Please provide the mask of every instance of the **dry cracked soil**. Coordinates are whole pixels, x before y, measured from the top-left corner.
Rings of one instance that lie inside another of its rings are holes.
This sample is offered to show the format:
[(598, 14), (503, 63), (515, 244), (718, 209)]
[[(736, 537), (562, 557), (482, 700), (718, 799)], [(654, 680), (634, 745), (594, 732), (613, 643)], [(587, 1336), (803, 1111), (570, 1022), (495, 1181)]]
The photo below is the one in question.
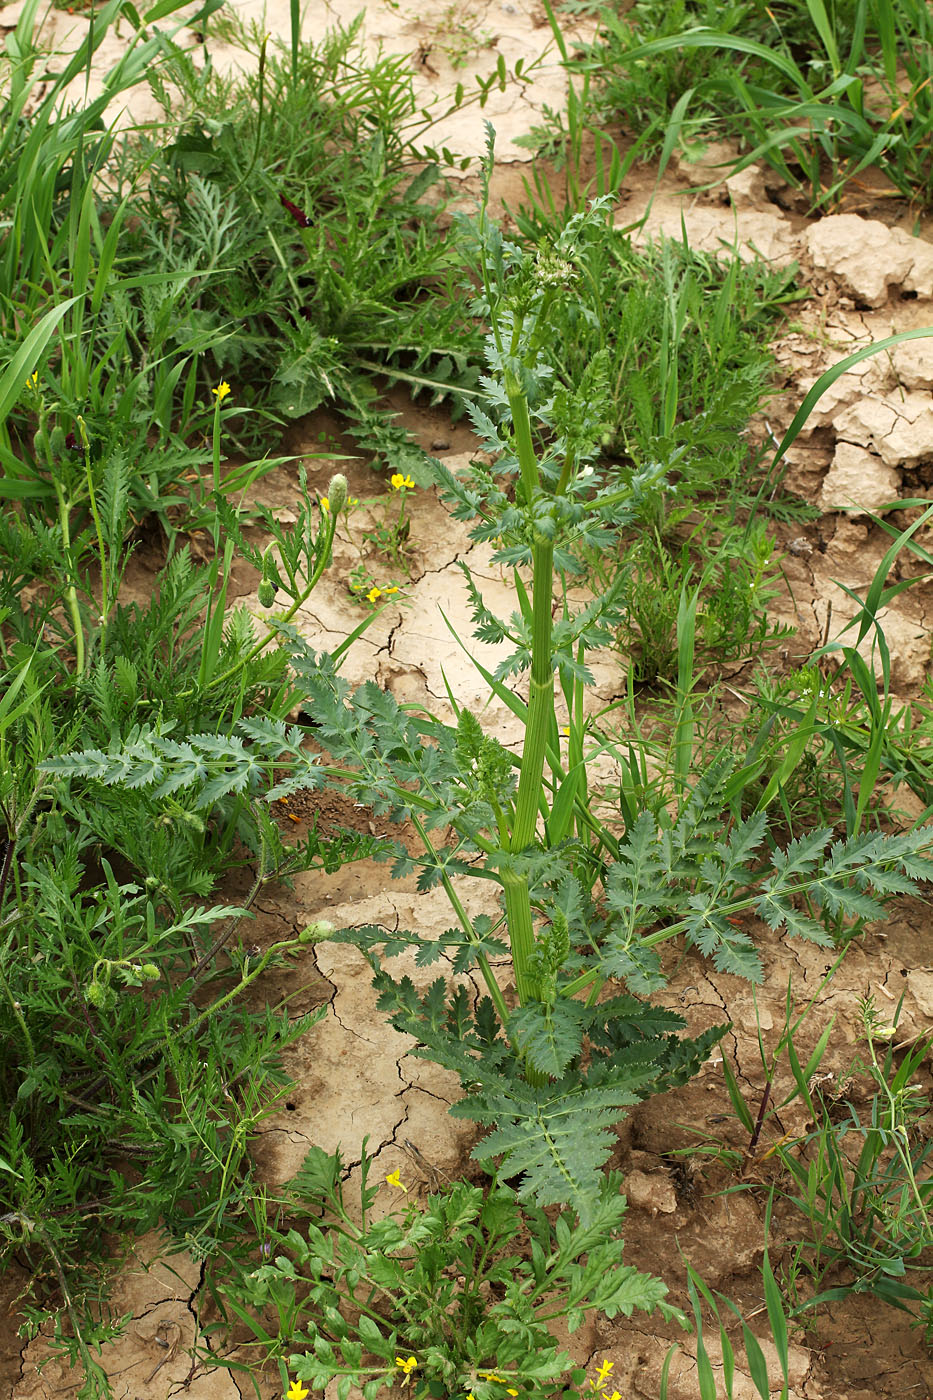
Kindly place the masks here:
[[(798, 1046), (808, 1054), (831, 1016), (835, 1020), (822, 1072), (842, 1077), (859, 1044), (859, 998), (902, 1009), (898, 1034), (904, 1044), (933, 1027), (933, 958), (927, 905), (911, 900), (855, 943), (829, 985), (820, 988), (830, 961), (825, 951), (753, 928), (766, 968), (755, 1002), (746, 982), (717, 974), (691, 953), (671, 961), (665, 1001), (687, 1015), (691, 1031), (728, 1019), (734, 1027), (697, 1079), (678, 1092), (645, 1103), (621, 1124), (614, 1164), (626, 1175), (628, 1262), (661, 1274), (684, 1305), (682, 1255), (739, 1307), (761, 1336), (776, 1391), (780, 1372), (767, 1333), (760, 1271), (768, 1190), (777, 1175), (769, 1144), (806, 1126), (799, 1102), (767, 1122), (767, 1139), (740, 1175), (694, 1150), (704, 1138), (740, 1150), (744, 1142), (725, 1090), (720, 1060), (726, 1056), (754, 1114), (764, 1086), (756, 1034), (770, 1047), (780, 1033), (788, 984), (799, 1002), (817, 997)], [(757, 166), (710, 186), (710, 170), (694, 165), (669, 172), (656, 192), (653, 171), (636, 173), (622, 194), (617, 223), (629, 226), (651, 206), (640, 237), (685, 231), (693, 247), (796, 264), (811, 294), (773, 344), (779, 367), (778, 392), (752, 431), (779, 438), (807, 390), (824, 370), (862, 345), (933, 321), (933, 242), (914, 234), (909, 212), (874, 188), (848, 191), (841, 211), (811, 219)], [(366, 1137), (380, 1177), (398, 1168), (413, 1190), (427, 1191), (468, 1170), (476, 1129), (447, 1115), (458, 1089), (450, 1074), (410, 1055), (411, 1040), (387, 1027), (375, 1008), (368, 967), (355, 949), (325, 944), (309, 950), (288, 976), (295, 1015), (324, 1004), (327, 1015), (286, 1057), (294, 1088), (253, 1142), (254, 1162), (269, 1184), (288, 1179), (311, 1144), (340, 1149), (352, 1175)], [(819, 519), (776, 528), (788, 587), (774, 612), (796, 630), (776, 664), (797, 665), (854, 615), (849, 589), (865, 589), (890, 541), (871, 516), (898, 499), (928, 497), (933, 480), (933, 340), (920, 340), (865, 362), (835, 382), (789, 454), (787, 486), (818, 506)], [(460, 562), (468, 563), (493, 608), (513, 606), (509, 585), (429, 490), (412, 496), (410, 574), (404, 605), (385, 610), (348, 655), (343, 674), (353, 683), (374, 679), (401, 700), (416, 700), (449, 715), (448, 687), (508, 745), (520, 739), (512, 713), (488, 699), (478, 672), (452, 641), (445, 617), (464, 638), (472, 633)], [(210, 1311), (196, 1262), (184, 1254), (162, 1257), (158, 1240), (144, 1238), (119, 1274), (113, 1306), (132, 1318), (124, 1336), (103, 1351), (116, 1400), (230, 1400), (255, 1393), (249, 1378), (191, 1361)], [(828, 1304), (791, 1342), (790, 1400), (927, 1400), (933, 1388), (933, 1361), (905, 1316), (864, 1296)], [(445, 0), (370, 2), (366, 7), (367, 42), (409, 55), (426, 95), (450, 89), (464, 72), (490, 72), (497, 57), (537, 59), (548, 43), (545, 15), (535, 0), (479, 0), (454, 14)], [(260, 945), (325, 914), (338, 926), (368, 923), (442, 931), (450, 920), (441, 895), (388, 879), (386, 866), (363, 863), (262, 893), (252, 931)], [(655, 1400), (670, 1341), (681, 1345), (670, 1375), (671, 1400), (692, 1400), (698, 1393), (692, 1340), (638, 1317), (590, 1324), (568, 1340), (575, 1358), (613, 1360), (613, 1385), (624, 1394)], [(468, 154), (483, 149), (482, 116), (489, 115), (499, 132), (495, 195), (507, 199), (519, 192), (529, 153), (514, 145), (544, 107), (563, 103), (562, 71), (550, 61), (532, 86), (511, 84), (486, 113), (463, 112), (435, 137)], [(905, 701), (917, 695), (929, 672), (931, 588), (921, 580), (884, 609), (894, 692)], [(15, 1400), (45, 1400), (75, 1394), (80, 1379), (48, 1356), (44, 1339), (20, 1343), (11, 1315), (0, 1347), (0, 1391)], [(337, 539), (333, 566), (298, 619), (303, 633), (315, 647), (332, 645), (360, 620), (345, 578), (360, 559), (359, 530)], [(405, 421), (423, 445), (454, 470), (475, 450), (469, 430), (442, 413), (398, 402)], [(379, 833), (379, 821), (338, 797), (306, 794), (289, 802), (282, 825), (300, 834), (310, 818)], [(294, 428), (284, 448), (300, 458), (340, 425), (322, 413)], [(261, 498), (287, 519), (295, 504), (295, 465), (263, 481)], [(599, 665), (592, 701), (601, 705), (623, 689), (618, 659)], [(128, 586), (146, 595), (160, 561), (156, 548), (137, 554)], [(775, 1207), (769, 1246), (775, 1261), (799, 1224), (790, 1211)], [(312, 0), (305, 11), (305, 34), (318, 36), (345, 8)], [(382, 488), (366, 463), (349, 464), (350, 493), (370, 498)], [(47, 23), (56, 44), (87, 21), (52, 9)], [(266, 27), (287, 35), (288, 6), (277, 0), (266, 7)], [(752, 703), (747, 673), (739, 669), (729, 682), (740, 706)], [(240, 564), (233, 594), (254, 595), (256, 574)], [(278, 1002), (286, 983), (278, 971), (260, 988), (262, 997)], [(756, 1394), (740, 1360), (734, 1394), (744, 1400)], [(311, 488), (324, 491), (329, 469), (308, 461)], [(277, 1376), (258, 1376), (262, 1400), (281, 1394)], [(21, 1282), (13, 1272), (2, 1283), (11, 1309)], [(782, 1068), (772, 1101), (780, 1104), (791, 1081)], [(916, 518), (910, 507), (886, 516), (899, 527)], [(476, 643), (472, 655), (494, 664), (496, 649)], [(0, 10), (0, 29), (12, 27), (19, 5)], [(921, 566), (904, 557), (896, 568), (917, 575)], [(408, 963), (404, 968), (421, 984), (429, 975)], [(917, 540), (933, 549), (933, 530)]]

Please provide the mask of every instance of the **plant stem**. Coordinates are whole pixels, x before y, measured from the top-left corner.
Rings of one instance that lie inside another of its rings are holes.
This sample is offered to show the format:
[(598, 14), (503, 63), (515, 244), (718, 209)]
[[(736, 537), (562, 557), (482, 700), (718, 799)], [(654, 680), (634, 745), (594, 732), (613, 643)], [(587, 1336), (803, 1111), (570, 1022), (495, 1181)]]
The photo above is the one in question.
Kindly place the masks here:
[[(326, 518), (325, 533), (321, 549), (317, 555), (314, 571), (306, 586), (278, 621), (286, 624), (310, 596), (330, 560), (337, 519), (329, 513)], [(221, 675), (213, 678), (204, 689), (208, 690), (228, 680), (245, 667), (260, 654), (276, 634), (277, 628), (270, 627), (263, 638), (254, 645), (248, 653)]]
[(107, 552), (105, 546), (102, 525), (97, 504), (90, 459), (90, 444), (84, 420), (79, 414), (76, 419), (83, 448), (90, 507), (96, 531), (101, 573), (100, 654), (104, 655), (106, 647), (106, 634), (110, 603), (110, 592), (111, 582), (109, 576)]
[[(478, 941), (471, 921), (447, 872), (437, 860), (436, 853), (424, 825), (413, 813), (412, 820), (426, 849), (431, 853), (441, 871), (441, 879), (449, 901), (469, 941), (474, 944)], [(479, 953), (477, 957), (477, 963), (503, 1025), (508, 1019), (508, 1010), (501, 990), (497, 983), (485, 954)]]
[(56, 478), (54, 483), (59, 509), (59, 520), (64, 545), (63, 553), (70, 580), (66, 587), (65, 594), (75, 636), (76, 674), (83, 675), (85, 668), (85, 657), (84, 636), (77, 596), (77, 591), (72, 577), (73, 563), (71, 556), (71, 547), (69, 513), (69, 507), (60, 484)]
[[(553, 542), (539, 535), (533, 546), (532, 606), (532, 657), (530, 691), (510, 851), (519, 854), (534, 842), (541, 796), (546, 747), (553, 715), (554, 681), (552, 646)], [(534, 929), (527, 876), (503, 870), (502, 878), (507, 922), (519, 1000), (522, 1005), (538, 997), (538, 987), (528, 968), (534, 945)], [(533, 445), (527, 400), (515, 375), (507, 371), (505, 379), (512, 414), (517, 451), (527, 506), (532, 507), (539, 482), (538, 465)]]

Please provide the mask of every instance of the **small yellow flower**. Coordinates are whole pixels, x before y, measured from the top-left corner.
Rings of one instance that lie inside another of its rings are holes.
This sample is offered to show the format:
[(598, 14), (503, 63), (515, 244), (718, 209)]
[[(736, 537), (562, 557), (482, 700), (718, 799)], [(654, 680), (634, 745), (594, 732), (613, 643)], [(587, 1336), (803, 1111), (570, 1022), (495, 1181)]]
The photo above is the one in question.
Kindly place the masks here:
[[(507, 1387), (507, 1394), (513, 1396), (518, 1396), (519, 1393), (517, 1389)], [(612, 1400), (619, 1400), (618, 1394)]]
[(376, 586), (373, 586), (366, 595), (367, 599), (370, 603), (375, 603), (378, 597), (382, 596), (382, 592), (383, 590)]
[(407, 1188), (401, 1180), (399, 1170), (397, 1169), (385, 1177), (386, 1183), (393, 1187), (402, 1191), (407, 1192)]
[(308, 1389), (302, 1385), (297, 1379), (291, 1382), (286, 1394), (286, 1400), (304, 1400), (310, 1393)]
[(500, 1377), (494, 1373), (478, 1372), (479, 1377), (482, 1379), (499, 1383), (504, 1384), (504, 1378)]
[(224, 380), (218, 386), (212, 389), (212, 393), (217, 399), (221, 404), (227, 396), (231, 393), (231, 389), (229, 383)]
[(352, 508), (359, 505), (359, 499), (357, 498), (349, 497), (347, 504), (348, 508)]
[(403, 1386), (408, 1384), (414, 1371), (418, 1364), (414, 1356), (410, 1356), (406, 1359), (396, 1355), (395, 1361), (398, 1368), (403, 1372), (404, 1378), (401, 1383)]
[(596, 1390), (602, 1390), (606, 1385), (610, 1373), (614, 1367), (614, 1362), (603, 1360), (598, 1368), (596, 1378), (593, 1383)]
[(34, 371), (33, 374), (28, 377), (26, 386), (34, 390), (37, 389), (38, 383), (38, 371)]
[(399, 592), (399, 588), (396, 586), (389, 586), (384, 591), (387, 596), (396, 594)]
[(408, 475), (404, 475), (401, 473), (396, 473), (391, 476), (390, 481), (391, 486), (396, 490), (404, 489), (413, 489), (415, 485), (414, 480)]
[(329, 499), (325, 496), (320, 498), (320, 505), (323, 512), (329, 513), (330, 509)]

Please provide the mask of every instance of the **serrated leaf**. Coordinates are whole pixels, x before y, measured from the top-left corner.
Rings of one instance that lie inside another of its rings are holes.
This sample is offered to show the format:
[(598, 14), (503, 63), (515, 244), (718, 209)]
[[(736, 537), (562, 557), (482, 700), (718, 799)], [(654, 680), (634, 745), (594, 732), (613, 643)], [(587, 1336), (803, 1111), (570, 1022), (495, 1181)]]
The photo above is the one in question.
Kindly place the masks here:
[(583, 1026), (587, 1016), (586, 1008), (571, 999), (560, 999), (552, 1006), (533, 1001), (513, 1011), (509, 1019), (508, 1032), (533, 1069), (552, 1078), (558, 1078), (580, 1052), (582, 1046)]

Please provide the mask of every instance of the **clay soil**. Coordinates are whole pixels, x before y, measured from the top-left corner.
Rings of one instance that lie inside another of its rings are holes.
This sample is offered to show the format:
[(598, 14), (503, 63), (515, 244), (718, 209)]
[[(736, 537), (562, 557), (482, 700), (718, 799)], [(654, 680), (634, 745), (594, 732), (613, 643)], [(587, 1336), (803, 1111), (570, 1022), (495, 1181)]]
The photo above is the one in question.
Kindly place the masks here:
[[(678, 1092), (646, 1102), (620, 1125), (614, 1165), (627, 1177), (626, 1261), (663, 1276), (676, 1303), (685, 1304), (683, 1257), (736, 1305), (763, 1339), (767, 1331), (760, 1273), (768, 1192), (779, 1177), (770, 1146), (808, 1126), (798, 1103), (768, 1119), (761, 1142), (740, 1168), (729, 1169), (699, 1150), (704, 1140), (743, 1152), (748, 1143), (726, 1094), (720, 1059), (727, 1057), (754, 1116), (764, 1085), (756, 1031), (770, 1047), (780, 1033), (789, 983), (799, 1004), (813, 997), (830, 963), (826, 950), (782, 939), (750, 924), (766, 966), (755, 1006), (748, 983), (719, 975), (693, 954), (672, 958), (665, 1002), (687, 1015), (691, 1032), (728, 1019), (734, 1027), (697, 1079)], [(762, 169), (701, 191), (710, 174), (691, 166), (667, 174), (641, 236), (686, 229), (692, 245), (797, 263), (810, 295), (776, 339), (777, 393), (751, 435), (779, 435), (818, 373), (862, 343), (933, 321), (933, 244), (911, 236), (909, 211), (871, 185), (848, 193), (842, 212), (815, 220)], [(309, 950), (290, 972), (271, 974), (259, 993), (273, 1004), (289, 994), (294, 1015), (325, 1004), (328, 1014), (286, 1057), (294, 1088), (252, 1143), (256, 1167), (270, 1185), (289, 1179), (311, 1144), (341, 1151), (352, 1172), (366, 1136), (380, 1176), (398, 1169), (417, 1191), (471, 1172), (476, 1129), (446, 1113), (459, 1088), (447, 1073), (410, 1055), (411, 1040), (387, 1027), (375, 1009), (367, 965), (355, 949), (325, 944)], [(864, 590), (890, 541), (867, 513), (898, 497), (929, 497), (933, 474), (933, 342), (919, 341), (838, 381), (791, 452), (787, 486), (818, 506), (821, 515), (804, 525), (775, 526), (788, 587), (774, 610), (795, 634), (767, 663), (777, 670), (798, 665), (853, 615), (846, 589)], [(482, 680), (452, 640), (440, 612), (467, 638), (472, 629), (458, 561), (467, 562), (494, 610), (512, 608), (510, 587), (430, 490), (412, 497), (410, 576), (404, 605), (384, 611), (349, 654), (343, 673), (353, 684), (371, 678), (397, 696), (448, 715), (447, 684), (508, 745), (519, 739), (511, 713), (487, 699)], [(133, 1320), (103, 1355), (118, 1400), (230, 1400), (255, 1393), (250, 1377), (193, 1363), (190, 1354), (214, 1315), (196, 1262), (183, 1255), (160, 1258), (158, 1241), (144, 1238), (118, 1277), (113, 1304)], [(792, 1400), (926, 1400), (933, 1389), (933, 1360), (906, 1316), (868, 1297), (853, 1296), (820, 1308), (791, 1338)], [(933, 1026), (933, 957), (927, 903), (910, 900), (856, 942), (805, 1022), (797, 1049), (807, 1054), (831, 1017), (835, 1021), (822, 1071), (841, 1077), (858, 1051), (860, 997), (891, 1011), (902, 1001), (898, 1038), (904, 1045)], [(441, 893), (418, 894), (413, 882), (392, 882), (384, 865), (359, 862), (332, 876), (306, 874), (261, 896), (250, 936), (260, 945), (325, 914), (338, 926), (368, 923), (442, 931), (450, 921)], [(655, 1400), (666, 1349), (676, 1339), (683, 1349), (671, 1372), (671, 1400), (692, 1400), (698, 1393), (692, 1339), (644, 1317), (585, 1326), (567, 1344), (582, 1363), (596, 1356), (614, 1361), (613, 1385), (624, 1394)], [(370, 2), (366, 17), (370, 39), (411, 54), (421, 82), (435, 92), (461, 75), (451, 64), (449, 7), (441, 0), (392, 6)], [(548, 41), (543, 14), (533, 0), (477, 0), (468, 10), (477, 43), (467, 56), (467, 72), (490, 70), (497, 55), (538, 57)], [(900, 595), (884, 617), (898, 698), (915, 698), (929, 673), (931, 586), (922, 582)], [(515, 203), (529, 156), (512, 142), (560, 92), (562, 76), (552, 64), (541, 87), (510, 88), (490, 114), (500, 133), (496, 195)], [(345, 581), (360, 558), (358, 530), (337, 540), (333, 565), (298, 620), (312, 646), (335, 644), (361, 617)], [(74, 1395), (80, 1380), (53, 1361), (39, 1372), (45, 1344), (17, 1342), (12, 1315), (0, 1343), (0, 1394), (28, 1400)], [(317, 449), (321, 431), (339, 436), (340, 423), (322, 413), (296, 426), (280, 449), (297, 461), (263, 482), (261, 498), (287, 518), (294, 505), (298, 459)], [(399, 399), (396, 405), (420, 443), (455, 471), (475, 447), (465, 425)], [(380, 821), (335, 796), (299, 794), (279, 812), (284, 832), (351, 824), (378, 836)], [(767, 1246), (777, 1271), (807, 1223), (776, 1204)], [(641, 216), (654, 185), (654, 171), (636, 171), (619, 204), (620, 226)], [(162, 558), (154, 540), (135, 555), (128, 590), (147, 596)], [(463, 152), (481, 149), (483, 114), (469, 110), (443, 138)], [(608, 657), (599, 667), (593, 703), (602, 704), (624, 689), (620, 659)], [(370, 498), (385, 487), (367, 462), (353, 461), (348, 466), (351, 494)], [(735, 705), (753, 704), (749, 667), (728, 676)], [(305, 33), (317, 34), (343, 8), (311, 3)], [(255, 594), (256, 574), (241, 562), (234, 578), (233, 598)], [(270, 6), (267, 24), (287, 34), (287, 5)], [(308, 461), (310, 486), (325, 489), (328, 465)], [(264, 1400), (281, 1394), (275, 1374), (255, 1379)], [(12, 1309), (21, 1279), (8, 1275), (4, 1300)], [(772, 1100), (780, 1104), (791, 1082), (782, 1068)], [(750, 1378), (737, 1377), (737, 1400), (752, 1400)], [(911, 794), (896, 793), (890, 802), (913, 815)], [(473, 654), (494, 663), (495, 650), (476, 643)], [(888, 517), (900, 526), (914, 516), (905, 510)], [(897, 567), (919, 573), (907, 555)]]

